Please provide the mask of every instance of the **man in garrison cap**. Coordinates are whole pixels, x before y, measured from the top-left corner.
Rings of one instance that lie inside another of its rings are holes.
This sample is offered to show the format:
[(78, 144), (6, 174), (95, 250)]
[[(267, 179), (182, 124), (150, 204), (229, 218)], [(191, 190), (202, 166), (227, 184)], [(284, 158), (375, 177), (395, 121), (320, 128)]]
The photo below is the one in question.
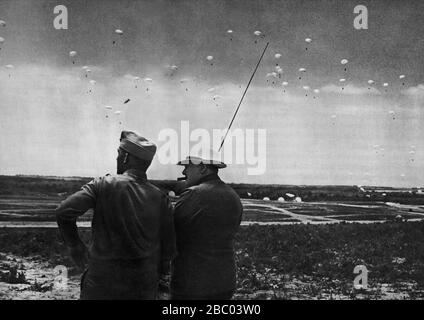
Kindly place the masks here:
[[(146, 172), (156, 152), (156, 146), (144, 138), (131, 131), (122, 131), (117, 159), (117, 175), (108, 175), (95, 179), (83, 186), (81, 190), (72, 195), (60, 204), (56, 211), (58, 225), (65, 243), (68, 247), (72, 259), (82, 269), (89, 265), (82, 277), (80, 299), (156, 299), (159, 276), (169, 271), (170, 261), (175, 253), (175, 234), (172, 207), (166, 195), (153, 185), (147, 181)], [(92, 208), (93, 209), (91, 246), (89, 251), (79, 237), (76, 224), (76, 218)]]
[(223, 182), (218, 175), (218, 170), (226, 167), (225, 163), (219, 160), (219, 155), (215, 152), (211, 150), (199, 156), (189, 156), (177, 164), (184, 166), (183, 174), (186, 178), (186, 188), (182, 193), (174, 208), (174, 216), (178, 254), (172, 263), (171, 280), (171, 299), (198, 299), (202, 300), (211, 299), (232, 299), (236, 286), (236, 271), (234, 245), (234, 238), (241, 222), (242, 212), (242, 205), (239, 197), (234, 190)]

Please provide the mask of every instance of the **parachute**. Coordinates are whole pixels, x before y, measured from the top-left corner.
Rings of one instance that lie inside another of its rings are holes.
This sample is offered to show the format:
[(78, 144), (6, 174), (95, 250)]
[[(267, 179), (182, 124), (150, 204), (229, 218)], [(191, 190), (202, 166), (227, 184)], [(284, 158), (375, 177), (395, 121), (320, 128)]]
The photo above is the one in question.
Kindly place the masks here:
[(120, 115), (121, 113), (122, 112), (118, 110), (118, 111), (113, 112), (117, 115)]
[(230, 29), (226, 31), (228, 32), (226, 33), (232, 34), (233, 32), (234, 31)]
[(383, 86), (386, 87), (390, 84), (387, 83), (383, 83)]
[(105, 106), (106, 109), (112, 110), (114, 108), (111, 106)]
[(6, 22), (4, 20), (0, 20), (0, 26), (5, 27), (6, 26)]
[(91, 80), (88, 82), (92, 85), (95, 85), (96, 83), (96, 81), (95, 80)]
[(299, 70), (297, 71), (302, 72), (306, 72), (306, 69), (304, 68), (299, 68)]
[(372, 80), (368, 80), (368, 82), (367, 80), (368, 84), (373, 84), (375, 82)]
[(8, 69), (12, 69), (15, 67), (13, 65), (9, 64), (4, 66)]
[(310, 90), (310, 87), (308, 86), (303, 86), (303, 89), (306, 90)]
[(77, 52), (75, 51), (70, 51), (69, 54), (70, 57), (75, 57), (77, 54)]
[(305, 42), (310, 43), (312, 42), (312, 39), (311, 38), (307, 38), (306, 37)]
[(154, 80), (150, 78), (144, 78), (144, 81), (148, 82), (152, 82)]
[(342, 59), (341, 62), (342, 65), (344, 65), (348, 63), (348, 60), (346, 59)]
[(115, 33), (121, 35), (123, 34), (123, 31), (119, 29), (117, 29), (116, 28)]
[(404, 79), (405, 77), (405, 75), (401, 75), (400, 74), (399, 79)]
[(259, 36), (261, 35), (261, 31), (256, 31), (255, 30), (254, 35)]
[(319, 93), (321, 91), (318, 89), (314, 89), (314, 91), (313, 89), (314, 93)]
[(275, 72), (270, 72), (272, 73), (268, 73), (267, 72), (266, 77), (275, 77), (276, 78), (277, 77), (277, 73)]
[(0, 37), (0, 43), (3, 43), (5, 40), (3, 37)]
[(206, 58), (208, 61), (212, 61), (213, 60), (213, 56), (209, 55), (211, 56), (207, 56)]
[(345, 82), (347, 80), (343, 78), (338, 80), (340, 81), (338, 82)]
[(289, 83), (285, 81), (283, 81), (282, 84), (283, 86), (287, 86)]
[(282, 55), (280, 53), (276, 53), (278, 54), (275, 54), (275, 58), (277, 59), (281, 58)]

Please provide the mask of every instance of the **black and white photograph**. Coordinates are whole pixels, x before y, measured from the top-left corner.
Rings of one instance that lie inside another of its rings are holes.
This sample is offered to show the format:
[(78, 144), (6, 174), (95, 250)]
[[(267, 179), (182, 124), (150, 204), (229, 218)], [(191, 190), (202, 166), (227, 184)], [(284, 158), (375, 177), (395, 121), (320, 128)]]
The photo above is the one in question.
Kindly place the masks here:
[[(161, 315), (184, 315), (191, 318), (202, 314), (260, 315), (262, 300), (420, 300), (424, 298), (424, 59), (424, 1), (415, 0), (0, 0), (0, 300), (165, 300)], [(222, 302), (209, 309), (183, 307), (186, 300), (214, 300)]]

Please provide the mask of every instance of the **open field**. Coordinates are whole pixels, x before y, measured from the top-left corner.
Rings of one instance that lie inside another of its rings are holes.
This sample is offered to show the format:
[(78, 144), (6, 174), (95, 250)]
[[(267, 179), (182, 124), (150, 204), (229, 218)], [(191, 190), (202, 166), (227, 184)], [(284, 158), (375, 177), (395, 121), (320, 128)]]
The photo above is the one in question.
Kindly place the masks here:
[[(238, 288), (235, 298), (241, 299), (424, 299), (424, 222), (387, 222), (389, 223), (362, 225), (352, 224), (269, 226), (249, 226), (241, 227), (235, 243), (238, 268)], [(20, 229), (2, 228), (0, 232), (0, 299), (74, 299), (78, 297), (80, 272), (75, 269), (66, 254), (66, 249), (60, 240), (57, 229), (48, 229), (24, 228)], [(367, 290), (357, 290), (353, 289), (354, 267), (361, 264), (369, 269)], [(55, 289), (54, 280), (57, 275), (53, 269), (58, 265), (67, 265), (69, 278), (67, 289)], [(88, 244), (90, 237), (90, 229), (81, 229), (81, 236)], [(161, 297), (167, 297), (165, 292)]]
[[(269, 201), (252, 198), (262, 196), (260, 187), (243, 185), (237, 190), (241, 195), (246, 189), (256, 193), (242, 199), (244, 210), (243, 221), (235, 243), (238, 268), (238, 287), (235, 298), (242, 299), (424, 299), (424, 205), (421, 196), (405, 190), (392, 190), (396, 196), (382, 198), (380, 190), (371, 197), (360, 198), (353, 187), (305, 187), (285, 186), (285, 191), (301, 195), (320, 193), (325, 195), (309, 202)], [(83, 178), (66, 179), (34, 177), (30, 178), (0, 177), (0, 299), (78, 299), (80, 272), (74, 268), (60, 239), (55, 221), (54, 210), (61, 201), (90, 179)], [(367, 290), (356, 290), (353, 286), (354, 275), (353, 270), (356, 265), (365, 265), (369, 271)], [(93, 213), (89, 212), (78, 219), (81, 235), (86, 243), (90, 242), (90, 220)], [(67, 289), (54, 287), (58, 265), (66, 265), (68, 272)], [(268, 195), (278, 189), (281, 194), (282, 186), (269, 189), (264, 188)], [(391, 201), (401, 195), (406, 195), (405, 201)], [(161, 298), (166, 299), (168, 294), (162, 293)]]
[[(393, 203), (377, 202), (304, 202), (300, 203), (242, 199), (244, 209), (243, 224), (262, 223), (331, 223), (350, 222), (355, 221), (372, 223), (370, 222), (392, 221), (400, 214), (404, 220), (418, 221), (424, 218), (424, 205), (402, 205)], [(19, 197), (14, 196), (0, 195), (0, 226), (15, 226), (27, 222), (39, 222), (38, 226), (56, 226), (47, 222), (55, 222), (54, 208), (66, 197), (62, 196), (45, 196), (37, 198), (30, 196), (23, 196)], [(80, 218), (80, 222), (89, 222), (92, 216), (90, 211)]]

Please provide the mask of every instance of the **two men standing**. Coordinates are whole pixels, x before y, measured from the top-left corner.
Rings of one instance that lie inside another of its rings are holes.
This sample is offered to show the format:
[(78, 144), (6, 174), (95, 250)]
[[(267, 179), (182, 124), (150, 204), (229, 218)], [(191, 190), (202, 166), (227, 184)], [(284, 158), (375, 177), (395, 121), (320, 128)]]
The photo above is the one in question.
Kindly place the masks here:
[[(156, 151), (156, 146), (133, 132), (122, 131), (117, 160), (117, 175), (98, 178), (83, 186), (81, 190), (68, 198), (57, 208), (57, 221), (63, 238), (75, 263), (82, 268), (88, 263), (88, 267), (84, 273), (81, 282), (81, 299), (156, 299), (159, 276), (169, 272), (170, 262), (173, 258), (171, 276), (171, 294), (173, 299), (230, 299), (234, 293), (236, 276), (233, 241), (241, 220), (242, 208), (239, 197), (232, 189), (218, 178), (218, 168), (224, 168), (225, 164), (219, 161), (189, 157), (178, 164), (185, 166), (183, 173), (187, 179), (186, 187), (176, 205), (174, 213), (167, 196), (146, 180), (146, 171), (150, 165)], [(89, 252), (79, 237), (76, 225), (76, 218), (86, 212), (90, 208), (94, 209), (92, 224), (92, 244)]]

